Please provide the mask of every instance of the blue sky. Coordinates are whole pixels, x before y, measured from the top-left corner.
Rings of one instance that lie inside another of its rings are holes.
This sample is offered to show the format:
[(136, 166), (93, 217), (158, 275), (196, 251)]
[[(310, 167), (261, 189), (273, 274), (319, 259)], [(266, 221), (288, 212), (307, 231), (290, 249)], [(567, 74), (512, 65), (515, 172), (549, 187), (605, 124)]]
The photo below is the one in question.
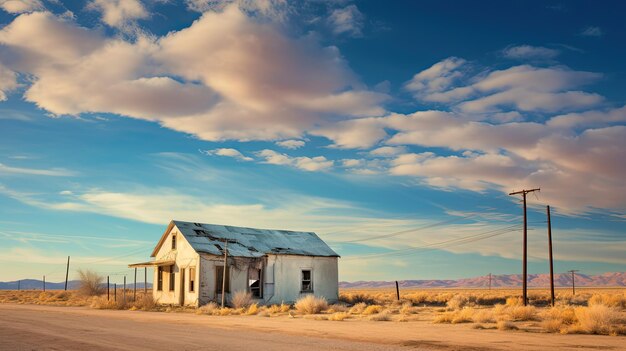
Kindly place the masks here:
[(315, 231), (341, 255), (340, 280), (440, 279), (521, 272), (521, 207), (518, 199), (507, 195), (510, 191), (539, 187), (542, 192), (528, 196), (530, 273), (548, 272), (544, 206), (552, 205), (556, 272), (579, 268), (584, 274), (625, 270), (626, 170), (626, 69), (626, 25), (620, 17), (626, 8), (618, 3), (566, 2), (481, 2), (424, 1), (418, 2), (341, 1), (78, 1), (0, 0), (0, 208), (1, 262), (0, 281), (47, 276), (49, 281), (63, 280), (66, 255), (72, 255), (72, 268), (91, 268), (120, 281), (128, 263), (146, 260), (170, 219), (257, 227)]

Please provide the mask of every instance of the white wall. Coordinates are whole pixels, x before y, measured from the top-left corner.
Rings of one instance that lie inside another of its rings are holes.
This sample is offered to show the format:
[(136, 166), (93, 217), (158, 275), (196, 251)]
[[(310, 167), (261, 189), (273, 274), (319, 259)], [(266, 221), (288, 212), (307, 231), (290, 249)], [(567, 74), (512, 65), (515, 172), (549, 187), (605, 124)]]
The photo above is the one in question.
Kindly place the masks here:
[(329, 302), (333, 303), (338, 300), (338, 261), (337, 257), (316, 257), (289, 255), (270, 255), (268, 258), (268, 263), (265, 275), (266, 289), (264, 296), (267, 304), (274, 304), (283, 302), (288, 303), (292, 303), (310, 292), (301, 292), (301, 271), (309, 268), (312, 272), (313, 295), (320, 297), (325, 297)]
[[(181, 289), (184, 289), (184, 304), (197, 306), (199, 301), (200, 279), (199, 254), (195, 251), (176, 227), (175, 225), (168, 234), (162, 245), (155, 256), (156, 261), (176, 260), (174, 269), (175, 277), (175, 287), (174, 291), (169, 291), (169, 284), (170, 276), (167, 271), (168, 267), (164, 267), (165, 271), (163, 274), (163, 287), (162, 291), (158, 291), (158, 270), (155, 266), (154, 272), (153, 289), (153, 295), (156, 302), (160, 304), (172, 304), (176, 305), (180, 304)], [(189, 267), (196, 267), (195, 280), (195, 292), (189, 292)], [(172, 251), (172, 235), (176, 232), (176, 249)], [(182, 286), (181, 269), (184, 269), (185, 274), (184, 281), (184, 286)]]

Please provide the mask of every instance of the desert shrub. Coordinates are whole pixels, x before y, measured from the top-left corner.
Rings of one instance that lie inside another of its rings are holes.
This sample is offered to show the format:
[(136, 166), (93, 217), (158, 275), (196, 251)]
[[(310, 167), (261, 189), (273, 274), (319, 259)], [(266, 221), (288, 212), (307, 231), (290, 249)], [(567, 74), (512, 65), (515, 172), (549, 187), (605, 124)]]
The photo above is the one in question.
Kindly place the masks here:
[(513, 306), (508, 309), (508, 313), (513, 321), (528, 321), (537, 320), (537, 309), (533, 306)]
[(589, 306), (599, 305), (603, 305), (609, 307), (621, 308), (622, 309), (626, 308), (626, 296), (619, 294), (594, 294), (589, 298), (588, 303)]
[(589, 307), (576, 307), (575, 312), (576, 318), (578, 322), (576, 326), (579, 331), (592, 334), (608, 334), (614, 323), (616, 323), (618, 319), (618, 314), (615, 309), (604, 305), (594, 305)]
[(352, 305), (360, 303), (372, 304), (376, 304), (376, 299), (373, 297), (367, 294), (361, 293), (340, 293), (339, 297), (339, 301)]
[(152, 294), (147, 294), (142, 296), (133, 303), (133, 307), (137, 309), (140, 309), (144, 311), (149, 311), (154, 310), (156, 306), (156, 302), (155, 302), (153, 297)]
[(273, 305), (269, 306), (267, 310), (269, 314), (285, 313), (289, 311), (291, 307), (291, 306), (287, 304), (282, 303), (279, 305)]
[(337, 312), (328, 316), (328, 320), (331, 321), (342, 321), (345, 319), (349, 318), (349, 313), (345, 312)]
[(562, 320), (558, 319), (546, 319), (541, 322), (541, 327), (547, 331), (553, 333), (562, 332), (566, 331), (567, 326), (564, 324)]
[(311, 294), (305, 296), (301, 298), (296, 302), (294, 306), (296, 310), (300, 313), (305, 314), (316, 314), (328, 308), (328, 303), (324, 297), (317, 297)]
[(367, 308), (367, 304), (362, 302), (356, 304), (350, 308), (349, 313), (354, 314), (361, 314)]
[(383, 309), (383, 307), (379, 305), (370, 305), (365, 308), (362, 313), (364, 315), (369, 315), (376, 314), (380, 313)]
[(214, 302), (210, 302), (206, 304), (198, 308), (199, 309), (195, 312), (198, 314), (214, 315), (219, 309), (219, 306)]
[(259, 311), (258, 304), (254, 303), (249, 306), (245, 312), (246, 315), (256, 315)]
[(399, 312), (404, 315), (413, 314), (419, 313), (418, 312), (417, 308), (413, 307), (413, 305), (411, 302), (407, 301), (406, 303), (405, 301), (399, 311)]
[(574, 308), (565, 306), (557, 306), (544, 311), (541, 313), (541, 317), (545, 320), (557, 320), (564, 324), (569, 325), (574, 324), (577, 320), (575, 315)]
[(499, 321), (498, 323), (497, 321), (496, 328), (499, 330), (517, 330), (518, 328), (516, 325), (509, 321)]
[(251, 305), (253, 301), (252, 294), (246, 291), (244, 291), (240, 290), (233, 293), (230, 299), (230, 302), (232, 306), (236, 309), (247, 307)]
[(461, 295), (456, 295), (450, 299), (446, 304), (448, 310), (458, 310), (462, 308), (468, 304), (469, 300), (467, 296)]
[(237, 312), (233, 309), (228, 307), (223, 307), (225, 308), (221, 308), (217, 309), (214, 315), (225, 316), (232, 315), (230, 314), (234, 314)]
[(480, 309), (475, 311), (473, 315), (471, 319), (475, 322), (482, 323), (491, 323), (495, 322), (494, 315), (493, 311), (486, 309)]
[(440, 324), (448, 323), (452, 323), (452, 321), (454, 318), (455, 314), (452, 312), (445, 312), (445, 313), (438, 315), (433, 319), (433, 323)]
[(332, 314), (338, 312), (346, 312), (350, 309), (346, 306), (341, 304), (333, 304), (332, 306), (331, 304), (326, 312), (330, 314)]
[(126, 305), (120, 300), (115, 301), (114, 299), (106, 300), (108, 299), (104, 296), (98, 296), (93, 298), (90, 307), (96, 309), (118, 309), (116, 310), (126, 309), (127, 305)]
[(453, 312), (453, 316), (451, 322), (452, 324), (469, 323), (473, 321), (473, 316), (475, 312), (476, 311), (472, 308), (466, 307), (462, 309), (455, 312)]
[(79, 285), (78, 292), (83, 295), (90, 296), (96, 296), (102, 294), (104, 291), (103, 283), (104, 277), (96, 272), (88, 269), (78, 269), (79, 279)]
[(505, 305), (510, 307), (515, 306), (522, 306), (523, 304), (523, 299), (519, 297), (508, 297), (506, 300)]
[(375, 314), (369, 317), (369, 320), (374, 321), (390, 321), (391, 319), (391, 317), (389, 313), (385, 311), (384, 312)]

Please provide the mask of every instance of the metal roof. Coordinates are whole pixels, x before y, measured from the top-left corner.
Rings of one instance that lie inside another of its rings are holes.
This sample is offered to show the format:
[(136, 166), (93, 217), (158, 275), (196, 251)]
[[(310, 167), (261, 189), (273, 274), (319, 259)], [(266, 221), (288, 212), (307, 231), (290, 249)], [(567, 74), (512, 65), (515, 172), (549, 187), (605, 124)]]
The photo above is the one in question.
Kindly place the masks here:
[(238, 257), (261, 257), (267, 254), (339, 257), (336, 253), (322, 240), (313, 232), (300, 232), (294, 231), (261, 229), (189, 222), (173, 220), (173, 224), (178, 228), (195, 251), (216, 255), (223, 255), (224, 242), (227, 241), (228, 255)]

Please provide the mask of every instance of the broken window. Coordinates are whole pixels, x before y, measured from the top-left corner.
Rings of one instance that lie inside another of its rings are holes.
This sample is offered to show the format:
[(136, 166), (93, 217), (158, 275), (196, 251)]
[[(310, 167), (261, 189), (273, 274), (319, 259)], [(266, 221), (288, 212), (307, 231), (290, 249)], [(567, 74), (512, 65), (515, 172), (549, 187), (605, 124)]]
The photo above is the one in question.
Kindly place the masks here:
[(250, 268), (248, 274), (248, 283), (250, 291), (253, 297), (258, 298), (262, 298), (262, 270), (254, 268)]
[(157, 276), (158, 274), (157, 281), (157, 291), (162, 291), (163, 285), (163, 273), (164, 267), (162, 266), (158, 266), (158, 271)]
[[(216, 272), (216, 293), (221, 294), (222, 292), (224, 267), (222, 266), (215, 266)], [(226, 270), (225, 292), (228, 293), (230, 292), (230, 271), (228, 266)]]
[(195, 290), (195, 267), (190, 267), (189, 270), (189, 290), (190, 292), (194, 292)]
[(174, 234), (172, 235), (171, 244), (172, 250), (176, 250), (177, 243), (176, 242), (176, 238), (177, 240), (176, 234)]
[(174, 291), (175, 289), (175, 280), (174, 265), (170, 265), (172, 266), (169, 266), (169, 291)]
[(301, 279), (301, 291), (304, 292), (311, 292), (313, 291), (311, 270), (309, 269), (307, 270), (302, 270)]

